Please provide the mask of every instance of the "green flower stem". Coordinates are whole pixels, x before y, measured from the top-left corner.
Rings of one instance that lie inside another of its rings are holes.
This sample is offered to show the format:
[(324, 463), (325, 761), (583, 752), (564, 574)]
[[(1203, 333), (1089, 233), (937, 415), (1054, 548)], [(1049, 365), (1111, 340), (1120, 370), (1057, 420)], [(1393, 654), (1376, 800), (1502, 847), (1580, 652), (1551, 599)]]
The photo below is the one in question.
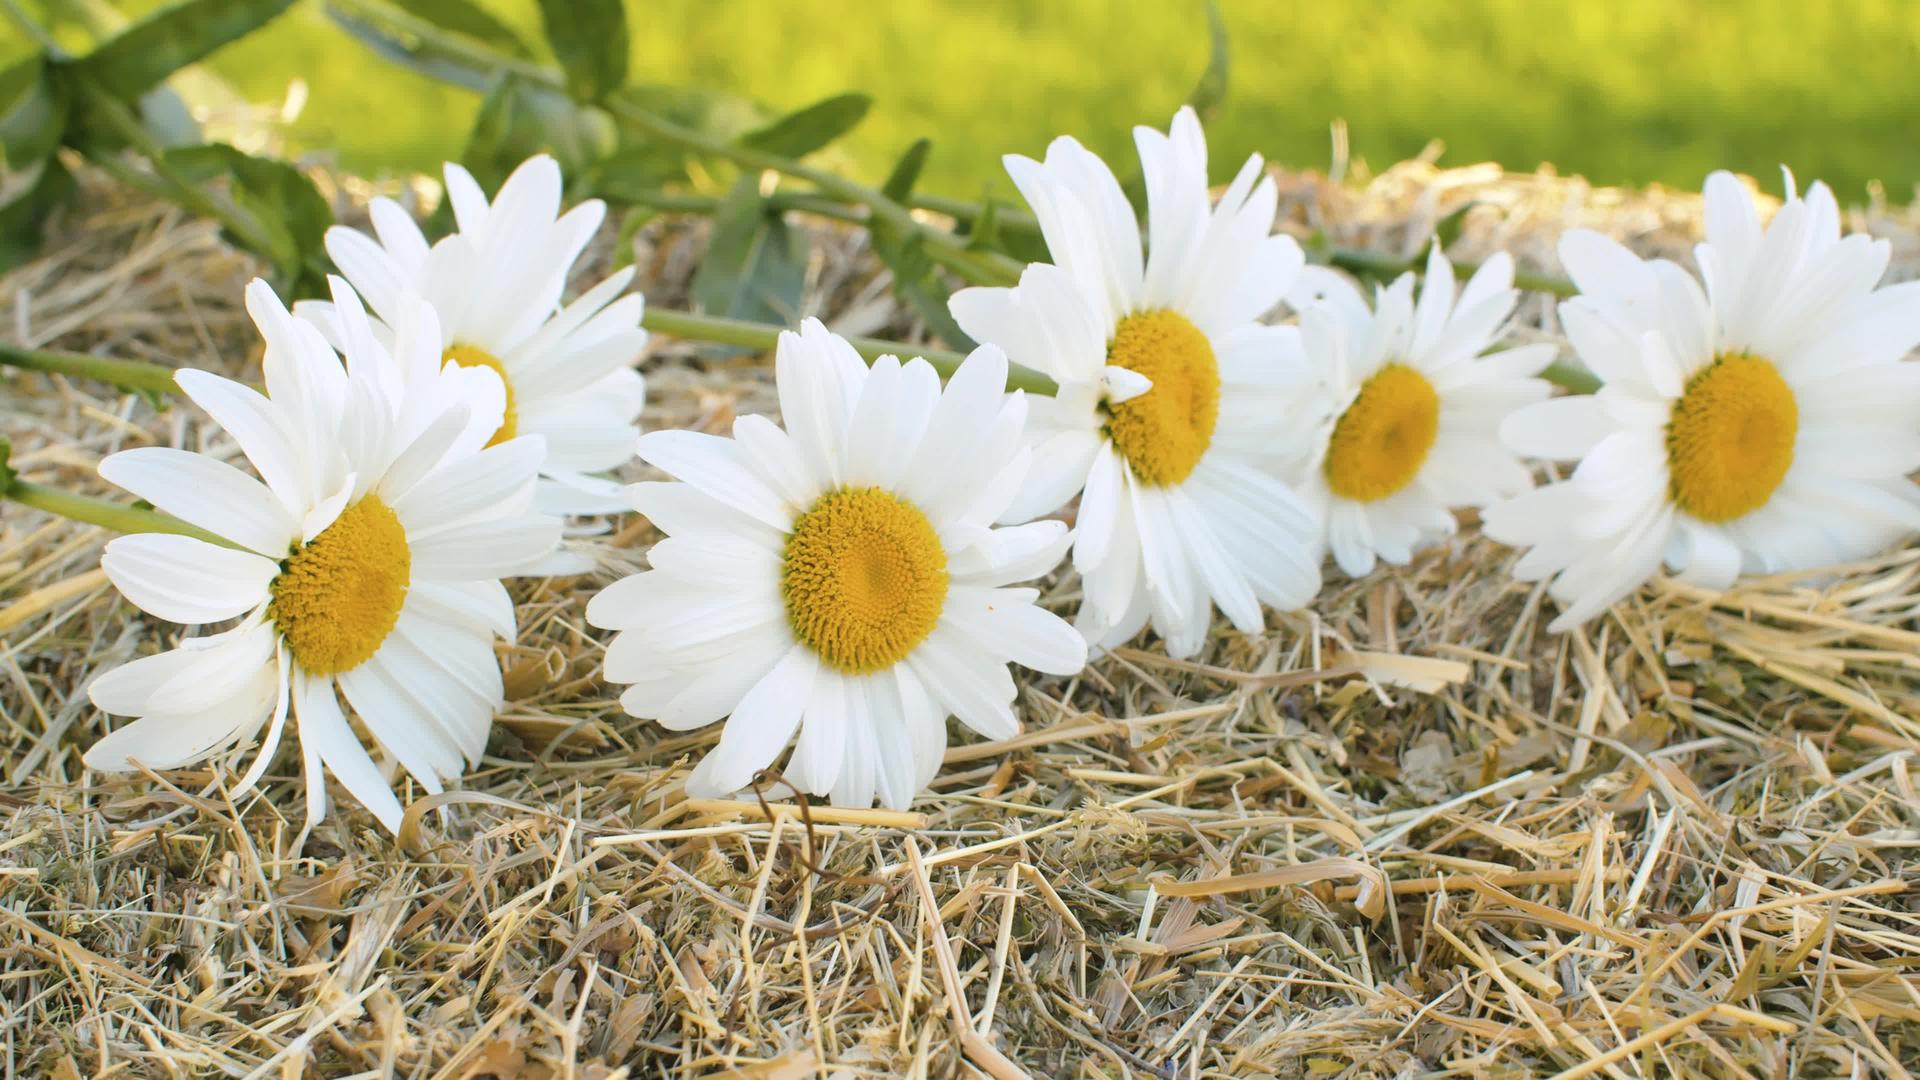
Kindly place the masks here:
[(1602, 387), (1602, 381), (1589, 371), (1563, 362), (1556, 361), (1540, 372), (1537, 376), (1574, 394), (1594, 394)]
[[(0, 363), (41, 371), (94, 378), (137, 391), (165, 394), (178, 393), (174, 369), (154, 363), (44, 350), (26, 350), (0, 345)], [(673, 337), (760, 350), (773, 350), (783, 327), (661, 308), (647, 308), (642, 322), (646, 329)], [(855, 337), (849, 339), (859, 354), (870, 361), (879, 356), (924, 357), (943, 377), (951, 375), (965, 357), (958, 353), (883, 339)], [(1056, 390), (1052, 381), (1043, 375), (1015, 365), (1009, 369), (1008, 388), (1050, 395)]]
[[(1317, 252), (1310, 250), (1310, 259), (1316, 254), (1322, 255), (1326, 263), (1353, 272), (1382, 277), (1393, 277), (1408, 271), (1419, 274), (1424, 272), (1424, 256), (1405, 258), (1371, 250), (1333, 247)], [(1567, 278), (1516, 269), (1514, 276), (1515, 286), (1524, 290), (1545, 292), (1564, 297), (1577, 294), (1577, 287)], [(1478, 271), (1480, 264), (1468, 262), (1453, 263), (1456, 277), (1464, 279)]]
[(11, 19), (34, 43), (41, 51), (51, 57), (63, 57), (65, 53), (47, 30), (42, 26), (15, 0), (0, 0), (0, 5), (4, 7)]
[(113, 131), (146, 159), (151, 173), (142, 175), (109, 154), (92, 158), (118, 178), (144, 190), (165, 197), (197, 215), (214, 219), (251, 251), (272, 254), (273, 246), (258, 223), (249, 215), (217, 198), (166, 164), (164, 151), (131, 111), (122, 102), (88, 82), (82, 87), (90, 107), (108, 122)]
[(143, 361), (127, 360), (54, 350), (36, 350), (0, 345), (0, 363), (29, 370), (93, 379), (113, 384), (125, 390), (156, 395), (172, 394), (177, 388), (174, 381), (175, 369)]
[(124, 533), (168, 533), (188, 536), (226, 547), (236, 547), (232, 543), (178, 519), (160, 512), (73, 493), (45, 485), (14, 479), (4, 492), (4, 498), (37, 509), (74, 520), (115, 530)]
[(134, 168), (110, 153), (89, 156), (90, 160), (122, 182), (151, 195), (171, 201), (194, 214), (214, 220), (245, 249), (266, 257), (279, 268), (289, 267), (298, 256), (307, 268), (321, 275), (329, 269), (316, 255), (286, 251), (276, 244), (259, 221), (238, 206), (192, 181), (169, 163), (165, 151), (126, 105), (90, 83), (81, 83), (82, 90), (95, 114), (104, 118), (112, 129), (146, 160), (148, 171)]
[[(775, 346), (782, 328), (766, 324), (664, 309), (648, 308), (641, 323), (648, 330), (675, 337), (760, 350), (772, 350)], [(855, 337), (848, 339), (857, 352), (869, 362), (882, 355), (894, 355), (902, 358), (923, 357), (944, 377), (950, 377), (964, 358), (961, 354), (879, 339)], [(1056, 390), (1055, 384), (1043, 374), (1015, 365), (1009, 365), (1007, 388), (1051, 396)]]
[[(980, 253), (955, 243), (951, 234), (922, 225), (916, 225), (924, 239), (922, 249), (930, 259), (977, 283), (1005, 284), (1014, 279), (1006, 279), (995, 269), (991, 281), (981, 281), (985, 272), (978, 261)], [(865, 208), (809, 192), (777, 191), (766, 199), (776, 210), (799, 212), (864, 227), (870, 227), (872, 216)], [(627, 205), (642, 206), (664, 212), (711, 215), (722, 202), (718, 197), (696, 193), (653, 191), (640, 193), (623, 193), (619, 201)]]
[(969, 250), (962, 239), (947, 232), (922, 226), (908, 209), (881, 192), (827, 171), (817, 169), (789, 158), (748, 147), (681, 126), (665, 118), (614, 97), (605, 107), (621, 120), (650, 136), (700, 153), (729, 160), (745, 168), (774, 171), (813, 184), (821, 192), (843, 202), (866, 207), (869, 212), (868, 225), (883, 222), (905, 235), (919, 233), (926, 251), (976, 284), (1010, 284), (1016, 281), (1023, 266), (1016, 260), (994, 252)]

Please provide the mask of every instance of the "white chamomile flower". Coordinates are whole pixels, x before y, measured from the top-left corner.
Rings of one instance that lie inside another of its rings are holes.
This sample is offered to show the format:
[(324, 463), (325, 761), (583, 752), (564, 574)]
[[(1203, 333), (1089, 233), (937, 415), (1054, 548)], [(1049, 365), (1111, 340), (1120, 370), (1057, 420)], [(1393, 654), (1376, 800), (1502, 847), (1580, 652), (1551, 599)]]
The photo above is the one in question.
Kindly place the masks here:
[(1552, 344), (1528, 345), (1482, 356), (1498, 338), (1517, 302), (1511, 259), (1502, 252), (1488, 260), (1457, 295), (1452, 265), (1435, 246), (1417, 301), (1411, 272), (1378, 291), (1373, 310), (1349, 280), (1325, 268), (1307, 267), (1289, 300), (1301, 313), (1302, 344), (1322, 383), (1319, 394), (1302, 399), (1297, 423), (1282, 425), (1275, 438), (1302, 443), (1291, 455), (1304, 460), (1298, 487), (1326, 528), (1326, 543), (1343, 571), (1356, 577), (1373, 569), (1376, 558), (1403, 565), (1417, 548), (1453, 534), (1455, 507), (1481, 507), (1531, 488), (1531, 472), (1498, 438), (1499, 425), (1515, 408), (1545, 399), (1552, 387), (1533, 376), (1551, 362), (1557, 349)]
[[(645, 394), (644, 379), (635, 369), (647, 338), (640, 326), (644, 301), (638, 293), (620, 296), (634, 276), (632, 267), (621, 270), (562, 308), (559, 304), (572, 266), (605, 217), (604, 203), (592, 199), (561, 215), (562, 178), (555, 160), (542, 154), (526, 161), (506, 180), (491, 205), (469, 172), (454, 164), (445, 165), (446, 189), (458, 230), (429, 247), (419, 227), (399, 205), (385, 198), (372, 199), (370, 212), (377, 239), (339, 225), (326, 233), (326, 250), (378, 318), (390, 326), (416, 295), (426, 298), (439, 316), (442, 358), (463, 366), (491, 368), (506, 384), (507, 406), (495, 443), (523, 434), (543, 436), (547, 446), (535, 505), (544, 512), (592, 514), (625, 510), (617, 482), (597, 475), (631, 460)], [(300, 309), (338, 340), (325, 304), (301, 305)]]
[(643, 482), (628, 489), (633, 506), (667, 534), (648, 554), (652, 569), (616, 582), (588, 603), (588, 622), (618, 632), (606, 649), (605, 677), (626, 684), (622, 706), (675, 731), (727, 720), (722, 735), (686, 781), (689, 794), (712, 797), (741, 790), (799, 734), (783, 776), (800, 791), (830, 796), (835, 805), (906, 807), (939, 770), (949, 714), (988, 739), (1017, 733), (1010, 662), (1057, 675), (1078, 672), (1087, 657), (1084, 639), (1067, 623), (1036, 605), (1037, 590), (1007, 586), (1045, 574), (1062, 559), (1072, 536), (1059, 520), (993, 528), (1023, 480), (1029, 455), (1019, 446), (1028, 402), (1004, 391), (1008, 363), (998, 349), (982, 346), (965, 361), (944, 390), (927, 362), (882, 357), (869, 370), (846, 342), (809, 319), (798, 333), (782, 333), (776, 355), (777, 387), (786, 430), (757, 414), (738, 418), (731, 439), (688, 431), (653, 432), (640, 439), (640, 456), (682, 482)]
[(1560, 397), (1524, 408), (1505, 422), (1502, 436), (1519, 453), (1580, 462), (1569, 477), (1492, 508), (1484, 516), (1485, 532), (1506, 543), (1532, 547), (1515, 568), (1522, 580), (1553, 579), (1549, 592), (1563, 607), (1552, 628), (1562, 631), (1595, 616), (1648, 580), (1663, 562), (1684, 581), (1719, 590), (1741, 574), (1811, 570), (1867, 556), (1920, 526), (1920, 490), (1905, 477), (1920, 467), (1920, 365), (1902, 360), (1920, 339), (1920, 282), (1876, 288), (1889, 263), (1889, 244), (1860, 234), (1841, 237), (1839, 211), (1829, 188), (1816, 182), (1803, 200), (1792, 192), (1763, 231), (1748, 193), (1727, 173), (1715, 173), (1706, 183), (1706, 240), (1694, 250), (1705, 289), (1680, 267), (1666, 260), (1645, 261), (1593, 231), (1570, 231), (1560, 243), (1561, 257), (1581, 293), (1559, 307), (1565, 330), (1578, 355), (1605, 383), (1597, 395)]
[(1093, 643), (1109, 647), (1133, 637), (1150, 619), (1174, 657), (1195, 654), (1207, 635), (1214, 603), (1244, 632), (1262, 628), (1262, 602), (1282, 609), (1303, 606), (1318, 589), (1318, 524), (1271, 464), (1273, 422), (1307, 384), (1294, 329), (1258, 323), (1286, 293), (1304, 261), (1296, 241), (1272, 234), (1278, 195), (1258, 156), (1249, 159), (1215, 206), (1209, 204), (1205, 140), (1192, 109), (1181, 109), (1168, 133), (1135, 128), (1149, 205), (1147, 258), (1133, 212), (1108, 166), (1069, 136), (1054, 140), (1044, 162), (1009, 155), (1005, 166), (1037, 217), (1055, 263), (1030, 265), (1015, 288), (971, 288), (953, 295), (950, 309), (965, 332), (1056, 380), (1058, 395), (1031, 399), (1032, 476), (1005, 519), (1013, 522), (1053, 512), (1080, 494), (1073, 560), (1085, 583), (1078, 625)]
[[(514, 633), (514, 610), (499, 575), (552, 549), (560, 526), (528, 509), (543, 447), (536, 436), (485, 446), (505, 409), (498, 378), (448, 364), (435, 382), (408, 385), (349, 290), (336, 279), (334, 293), (346, 342), (346, 367), (314, 327), (291, 316), (262, 281), (248, 286), (247, 305), (266, 342), (264, 369), (268, 395), (204, 371), (182, 370), (177, 384), (236, 441), (260, 479), (204, 454), (159, 447), (121, 451), (100, 463), (101, 476), (223, 541), (222, 545), (183, 535), (137, 534), (109, 542), (101, 566), (128, 601), (158, 618), (192, 626), (240, 618), (239, 625), (108, 671), (89, 685), (90, 698), (105, 712), (139, 718), (105, 735), (84, 756), (89, 767), (109, 771), (178, 768), (249, 741), (265, 726), (264, 740), (237, 791), (250, 789), (273, 758), (290, 712), (296, 717), (305, 771), (309, 825), (326, 813), (325, 773), (331, 773), (390, 829), (398, 829), (402, 806), (345, 717), (336, 688), (380, 746), (431, 793), (479, 759), (503, 694), (492, 638)], [(401, 315), (396, 348), (437, 366), (438, 330), (425, 306)]]

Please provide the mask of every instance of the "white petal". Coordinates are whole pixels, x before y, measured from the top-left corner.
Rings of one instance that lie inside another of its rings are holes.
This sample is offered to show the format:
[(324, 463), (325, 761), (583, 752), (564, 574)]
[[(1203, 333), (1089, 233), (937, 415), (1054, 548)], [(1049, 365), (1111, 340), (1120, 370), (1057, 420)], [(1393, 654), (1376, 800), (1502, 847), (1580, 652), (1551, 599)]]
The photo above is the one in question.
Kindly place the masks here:
[(1539, 402), (1513, 412), (1499, 427), (1500, 439), (1517, 454), (1559, 460), (1569, 460), (1581, 458), (1617, 427), (1592, 397), (1571, 395)]
[(398, 800), (347, 723), (338, 703), (331, 679), (309, 676), (303, 673), (296, 676), (294, 700), (303, 748), (315, 755), (336, 778), (391, 831), (397, 832), (403, 812)]
[(637, 451), (643, 459), (724, 504), (742, 512), (767, 525), (784, 531), (790, 524), (797, 509), (785, 502), (763, 478), (748, 466), (739, 449), (731, 440), (692, 431), (655, 431), (641, 437)]
[(138, 607), (162, 619), (184, 624), (208, 623), (236, 617), (268, 600), (268, 585), (279, 572), (278, 564), (257, 554), (222, 547), (190, 537), (165, 534), (135, 534), (110, 540), (101, 557), (101, 567), (124, 596)]
[(293, 520), (265, 485), (228, 465), (204, 455), (163, 447), (148, 447), (124, 451), (105, 458), (98, 466), (101, 476), (153, 504), (158, 509), (269, 557), (284, 558), (297, 534)]
[(938, 626), (906, 660), (934, 698), (967, 726), (988, 739), (1007, 739), (1018, 733), (1018, 725), (1010, 708), (1016, 691), (1007, 665), (950, 628)]
[(717, 795), (734, 792), (748, 785), (757, 772), (771, 764), (792, 737), (810, 695), (819, 663), (813, 652), (802, 645), (795, 645), (747, 692), (729, 716), (718, 745), (702, 760), (696, 772), (700, 782), (690, 779), (687, 788)]
[(474, 522), (411, 542), (414, 577), (442, 581), (468, 581), (506, 576), (553, 550), (559, 541), (560, 526), (556, 518), (520, 517), (490, 521)]
[(1073, 675), (1083, 668), (1087, 657), (1086, 640), (1061, 618), (1035, 605), (1034, 589), (987, 589), (959, 587), (950, 590), (941, 618), (942, 623), (968, 638), (984, 650), (1034, 670), (1057, 675)]

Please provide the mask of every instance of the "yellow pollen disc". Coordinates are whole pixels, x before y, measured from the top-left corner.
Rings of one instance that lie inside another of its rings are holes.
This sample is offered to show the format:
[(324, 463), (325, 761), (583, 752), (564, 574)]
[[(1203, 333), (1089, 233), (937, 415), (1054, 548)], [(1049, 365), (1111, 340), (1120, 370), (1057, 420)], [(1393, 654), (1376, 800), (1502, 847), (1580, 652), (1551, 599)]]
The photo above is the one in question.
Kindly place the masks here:
[(1107, 429), (1115, 447), (1131, 466), (1136, 477), (1152, 485), (1178, 485), (1189, 476), (1209, 447), (1218, 417), (1220, 382), (1216, 360), (1209, 339), (1180, 313), (1162, 309), (1122, 317), (1108, 346), (1108, 363), (1146, 375), (1153, 387), (1140, 396), (1110, 406)]
[(945, 554), (935, 530), (921, 511), (889, 492), (871, 487), (829, 491), (796, 519), (785, 548), (780, 590), (794, 634), (831, 666), (847, 674), (864, 674), (887, 669), (905, 658), (935, 628), (949, 587)]
[(1798, 408), (1792, 391), (1771, 363), (1748, 354), (1724, 354), (1692, 378), (1672, 408), (1666, 438), (1669, 459), (1671, 500), (1681, 509), (1704, 522), (1722, 523), (1742, 516), (1766, 504), (1791, 467), (1798, 425)]
[(443, 363), (450, 361), (464, 368), (482, 367), (492, 370), (500, 377), (505, 393), (505, 409), (502, 423), (486, 445), (493, 446), (515, 438), (517, 423), (514, 388), (502, 363), (489, 352), (474, 346), (455, 344), (443, 351)]
[(297, 664), (312, 674), (331, 675), (351, 670), (373, 656), (398, 621), (410, 581), (410, 550), (404, 528), (393, 511), (377, 498), (369, 495), (340, 514), (336, 521), (289, 557), (271, 584), (268, 616), (285, 639)]
[(1331, 492), (1352, 501), (1371, 502), (1397, 493), (1414, 480), (1436, 441), (1439, 416), (1439, 398), (1431, 382), (1415, 368), (1393, 362), (1382, 367), (1365, 383), (1357, 397), (1335, 423), (1323, 469)]

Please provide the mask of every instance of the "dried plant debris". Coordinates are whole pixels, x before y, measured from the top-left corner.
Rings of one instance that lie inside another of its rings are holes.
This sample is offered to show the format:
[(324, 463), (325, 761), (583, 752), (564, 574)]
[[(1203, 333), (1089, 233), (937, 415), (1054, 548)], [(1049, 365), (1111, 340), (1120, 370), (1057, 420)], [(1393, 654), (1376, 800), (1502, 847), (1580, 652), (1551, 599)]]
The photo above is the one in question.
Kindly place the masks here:
[[(1250, 638), (1220, 625), (1205, 655), (1175, 663), (1148, 640), (1100, 659), (1079, 677), (1025, 682), (1022, 735), (1001, 745), (962, 742), (911, 814), (683, 799), (678, 782), (715, 730), (678, 735), (624, 715), (596, 674), (603, 641), (581, 619), (586, 594), (643, 564), (652, 529), (632, 516), (585, 540), (605, 561), (603, 578), (519, 582), (520, 640), (501, 652), (511, 699), (483, 763), (457, 792), (414, 800), (398, 844), (349, 801), (300, 846), (298, 761), (283, 753), (267, 784), (234, 804), (224, 770), (107, 779), (84, 771), (79, 755), (108, 725), (83, 692), (95, 672), (162, 647), (167, 631), (119, 600), (96, 569), (104, 532), (7, 505), (0, 523), (0, 1045), (7, 1075), (810, 1076), (1903, 1076), (1920, 1068), (1920, 892), (1916, 892), (1920, 551), (1900, 551), (1822, 579), (1760, 579), (1722, 597), (1663, 582), (1573, 635), (1546, 635), (1552, 605), (1507, 572), (1513, 555), (1468, 530), (1408, 567), (1328, 583), (1315, 607)], [(258, 359), (240, 293), (255, 267), (199, 222), (82, 173), (86, 195), (59, 223), (45, 258), (0, 281), (11, 340), (246, 373)], [(1371, 179), (1282, 175), (1289, 229), (1409, 255), (1460, 207), (1457, 260), (1509, 249), (1527, 269), (1554, 271), (1554, 238), (1577, 223), (1683, 260), (1700, 231), (1698, 196), (1591, 188), (1579, 180), (1407, 162)], [(44, 375), (7, 373), (0, 425), (26, 478), (108, 496), (92, 465), (123, 446), (176, 444), (233, 456), (195, 412)], [(735, 414), (774, 409), (767, 366), (660, 340), (649, 356), (650, 424), (723, 430)], [(924, 335), (860, 235), (815, 222), (804, 309), (859, 334)], [(705, 225), (663, 217), (632, 234), (649, 297), (678, 304), (699, 261)], [(1893, 240), (1897, 276), (1920, 272), (1920, 217), (1876, 204), (1851, 220)], [(1549, 299), (1528, 296), (1519, 337), (1555, 336)], [(348, 179), (327, 187), (348, 208), (369, 190)], [(1048, 599), (1065, 604), (1078, 586), (1067, 573)]]

